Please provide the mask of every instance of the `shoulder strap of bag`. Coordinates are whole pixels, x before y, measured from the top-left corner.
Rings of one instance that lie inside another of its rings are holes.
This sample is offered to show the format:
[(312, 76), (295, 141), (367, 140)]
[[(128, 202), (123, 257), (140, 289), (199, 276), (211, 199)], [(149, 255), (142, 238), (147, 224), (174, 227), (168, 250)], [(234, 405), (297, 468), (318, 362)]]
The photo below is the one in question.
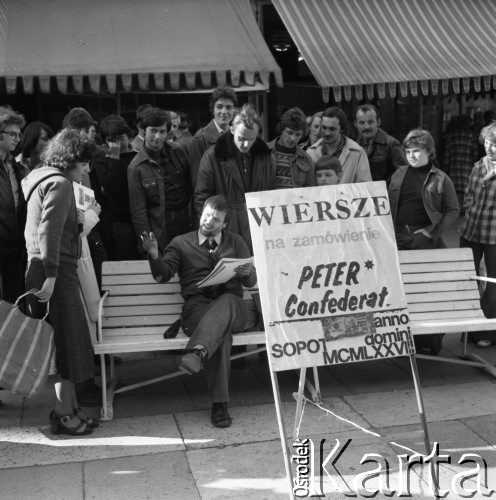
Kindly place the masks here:
[(59, 177), (63, 177), (65, 178), (66, 177), (58, 173), (52, 173), (42, 178), (32, 186), (26, 197), (26, 203), (30, 201), (29, 200), (31, 196), (37, 187), (44, 181), (52, 177), (59, 176)]

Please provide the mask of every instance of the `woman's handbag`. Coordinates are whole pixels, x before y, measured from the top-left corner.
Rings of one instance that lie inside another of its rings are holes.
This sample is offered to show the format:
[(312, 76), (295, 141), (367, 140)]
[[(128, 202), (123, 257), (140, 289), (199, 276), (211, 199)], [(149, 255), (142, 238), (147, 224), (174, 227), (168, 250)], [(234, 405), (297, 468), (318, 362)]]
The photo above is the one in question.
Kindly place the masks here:
[(21, 312), (19, 308), (20, 300), (35, 290), (31, 290), (18, 298), (14, 304), (0, 300), (0, 386), (15, 394), (29, 398), (34, 396), (46, 383), (49, 374), (50, 364), (54, 349), (53, 328), (46, 320), (49, 309), (48, 304), (45, 317), (41, 319), (34, 319)]

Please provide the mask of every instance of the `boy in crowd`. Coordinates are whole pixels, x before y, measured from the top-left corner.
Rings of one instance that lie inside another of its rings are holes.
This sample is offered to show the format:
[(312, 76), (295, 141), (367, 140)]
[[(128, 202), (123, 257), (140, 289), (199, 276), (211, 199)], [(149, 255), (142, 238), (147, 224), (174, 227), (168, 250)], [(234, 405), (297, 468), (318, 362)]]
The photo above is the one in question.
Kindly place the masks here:
[(306, 130), (306, 117), (301, 109), (295, 107), (286, 111), (281, 117), (278, 127), (280, 135), (267, 145), (271, 151), (271, 155), (272, 163), (275, 169), (275, 189), (312, 186), (315, 184), (313, 172), (312, 160), (298, 144)]
[(342, 166), (338, 158), (326, 155), (317, 160), (314, 166), (315, 178), (317, 186), (330, 185), (334, 185), (339, 184), (342, 174)]

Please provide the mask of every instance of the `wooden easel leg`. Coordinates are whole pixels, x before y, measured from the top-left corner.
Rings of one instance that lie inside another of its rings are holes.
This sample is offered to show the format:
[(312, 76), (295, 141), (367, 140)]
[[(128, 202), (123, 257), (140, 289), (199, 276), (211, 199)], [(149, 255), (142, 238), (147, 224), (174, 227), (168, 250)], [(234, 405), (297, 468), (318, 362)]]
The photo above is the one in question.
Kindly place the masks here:
[[(409, 356), (413, 378), (419, 414), (424, 433), (424, 442), (427, 456), (431, 455), (432, 449), (429, 437), (422, 396), (415, 354), (411, 353)], [(433, 462), (431, 459), (430, 464), (431, 474), (434, 487), (434, 493), (437, 499), (439, 495), (439, 483), (437, 473)]]
[[(293, 434), (293, 440), (294, 442), (297, 438), (298, 429), (303, 409), (303, 397), (298, 397), (296, 403), (295, 419), (294, 423)], [(306, 376), (306, 368), (301, 368), (300, 373), (298, 389), (298, 396), (304, 396), (304, 391)]]
[(293, 478), (290, 460), (290, 455), (287, 444), (284, 423), (282, 417), (280, 395), (276, 372), (273, 372), (271, 367), (269, 365), (269, 369), (272, 385), (277, 419), (279, 431), (283, 454), (286, 473), (286, 476), (289, 482), (289, 500), (295, 500), (293, 489)]
[(320, 384), (318, 371), (318, 367), (314, 365), (313, 370), (313, 376), (315, 389), (314, 402), (320, 405), (322, 401), (321, 398)]

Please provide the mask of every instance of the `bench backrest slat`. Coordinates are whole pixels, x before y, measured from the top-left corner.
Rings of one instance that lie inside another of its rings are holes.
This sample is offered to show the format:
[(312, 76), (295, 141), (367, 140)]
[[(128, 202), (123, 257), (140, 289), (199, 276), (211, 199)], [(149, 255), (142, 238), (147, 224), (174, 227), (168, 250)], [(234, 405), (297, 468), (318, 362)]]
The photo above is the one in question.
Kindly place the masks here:
[(454, 291), (449, 290), (441, 292), (425, 291), (414, 293), (408, 293), (408, 303), (409, 307), (416, 303), (434, 303), (443, 302), (447, 303), (460, 301), (464, 302), (470, 300), (479, 300), (479, 295), (478, 290), (468, 290), (460, 291), (456, 290)]
[(113, 307), (126, 306), (131, 306), (139, 304), (142, 305), (149, 305), (162, 304), (166, 305), (171, 304), (178, 304), (182, 306), (184, 301), (182, 297), (178, 292), (174, 294), (139, 295), (114, 296), (112, 295), (108, 296), (105, 302), (105, 306), (106, 310)]
[(445, 311), (466, 311), (468, 315), (477, 315), (480, 311), (480, 305), (479, 301), (471, 301), (461, 302), (456, 302), (441, 303), (435, 302), (430, 303), (428, 302), (409, 304), (408, 309), (411, 314), (422, 312), (428, 312), (435, 313)]
[[(131, 261), (105, 261), (103, 265), (104, 265), (104, 271), (102, 268), (102, 283), (105, 283), (105, 277), (112, 275), (146, 274), (151, 275), (149, 265), (147, 260), (135, 260)], [(170, 282), (178, 282), (179, 280), (177, 276), (174, 276)]]
[(423, 264), (433, 262), (447, 262), (451, 261), (460, 262), (464, 261), (473, 262), (473, 255), (471, 249), (467, 248), (442, 248), (444, 249), (426, 250), (403, 250), (398, 252), (400, 264), (407, 263), (421, 263)]
[(106, 286), (102, 284), (102, 286), (105, 290), (109, 290), (111, 295), (148, 295), (180, 293), (180, 287), (179, 283), (175, 283), (171, 284), (167, 283), (164, 284), (155, 282), (151, 284), (137, 285), (133, 284), (115, 285)]
[(466, 281), (470, 280), (470, 275), (471, 277), (474, 273), (473, 269), (472, 271), (456, 271), (440, 272), (436, 272), (409, 274), (402, 274), (402, 279), (403, 283), (424, 283), (447, 282)]
[(474, 265), (473, 261), (464, 261), (462, 262), (446, 262), (424, 263), (401, 263), (401, 269), (402, 275), (406, 275), (419, 273), (438, 272), (463, 271), (474, 271)]

